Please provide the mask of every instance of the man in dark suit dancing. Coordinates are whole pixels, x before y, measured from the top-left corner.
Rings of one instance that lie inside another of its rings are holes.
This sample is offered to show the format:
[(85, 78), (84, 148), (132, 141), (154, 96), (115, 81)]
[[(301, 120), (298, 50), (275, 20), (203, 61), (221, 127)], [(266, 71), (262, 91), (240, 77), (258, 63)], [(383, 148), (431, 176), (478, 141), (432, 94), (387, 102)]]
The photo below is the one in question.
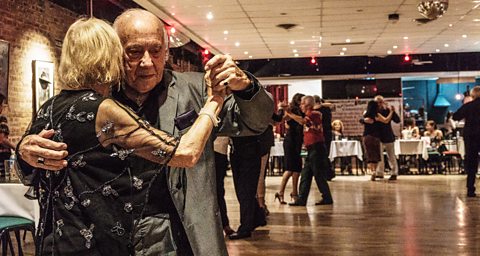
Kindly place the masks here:
[(453, 115), (453, 119), (458, 121), (464, 119), (465, 119), (465, 124), (463, 133), (465, 148), (465, 170), (467, 174), (467, 197), (475, 197), (476, 195), (475, 181), (478, 168), (478, 155), (480, 151), (480, 133), (478, 132), (480, 129), (480, 86), (476, 86), (472, 89), (470, 94), (473, 100), (461, 106)]

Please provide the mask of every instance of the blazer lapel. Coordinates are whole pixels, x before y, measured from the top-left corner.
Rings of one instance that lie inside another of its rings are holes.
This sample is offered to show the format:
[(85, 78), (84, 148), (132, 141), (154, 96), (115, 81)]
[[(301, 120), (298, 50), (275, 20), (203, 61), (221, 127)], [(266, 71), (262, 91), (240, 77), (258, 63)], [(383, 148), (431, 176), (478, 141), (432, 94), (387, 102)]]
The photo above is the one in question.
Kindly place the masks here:
[(178, 95), (178, 89), (175, 83), (175, 78), (173, 75), (170, 82), (167, 86), (167, 96), (165, 101), (159, 108), (159, 128), (164, 131), (168, 132), (175, 135), (175, 130), (174, 119), (177, 115)]

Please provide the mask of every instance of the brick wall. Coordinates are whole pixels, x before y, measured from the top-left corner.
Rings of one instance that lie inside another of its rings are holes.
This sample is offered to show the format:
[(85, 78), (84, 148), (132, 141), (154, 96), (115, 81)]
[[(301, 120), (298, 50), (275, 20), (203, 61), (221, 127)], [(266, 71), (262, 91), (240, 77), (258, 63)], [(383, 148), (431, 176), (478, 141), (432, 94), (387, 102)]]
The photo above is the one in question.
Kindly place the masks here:
[[(30, 122), (33, 112), (32, 95), (32, 60), (39, 60), (50, 61), (54, 63), (56, 73), (61, 52), (61, 43), (68, 28), (74, 21), (78, 15), (68, 10), (58, 6), (46, 0), (0, 0), (0, 39), (10, 42), (9, 78), (8, 93), (8, 107), (4, 108), (3, 114), (7, 116), (11, 132), (10, 139), (16, 144)], [(54, 86), (56, 94), (59, 88), (56, 76)]]

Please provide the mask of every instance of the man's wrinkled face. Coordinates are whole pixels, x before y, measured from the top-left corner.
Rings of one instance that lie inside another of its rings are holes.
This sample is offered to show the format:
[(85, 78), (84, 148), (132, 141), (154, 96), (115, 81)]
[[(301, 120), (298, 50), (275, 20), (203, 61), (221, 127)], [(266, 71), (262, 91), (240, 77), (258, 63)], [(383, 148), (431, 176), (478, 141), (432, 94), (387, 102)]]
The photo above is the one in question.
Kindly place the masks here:
[(164, 43), (163, 34), (158, 32), (162, 30), (153, 28), (156, 26), (142, 26), (139, 28), (129, 29), (123, 41), (124, 52), (125, 56), (125, 69), (127, 82), (130, 87), (140, 93), (146, 93), (150, 91), (162, 80), (164, 67), (167, 57), (166, 55), (167, 47)]

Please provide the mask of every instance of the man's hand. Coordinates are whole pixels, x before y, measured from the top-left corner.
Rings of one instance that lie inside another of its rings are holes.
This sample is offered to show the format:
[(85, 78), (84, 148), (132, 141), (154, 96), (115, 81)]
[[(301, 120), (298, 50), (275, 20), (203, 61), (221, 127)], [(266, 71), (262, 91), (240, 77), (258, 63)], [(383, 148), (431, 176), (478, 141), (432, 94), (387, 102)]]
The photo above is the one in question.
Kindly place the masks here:
[(230, 55), (216, 55), (206, 63), (205, 68), (208, 76), (206, 76), (207, 81), (207, 85), (211, 86), (212, 90), (215, 91), (222, 90), (226, 87), (233, 91), (240, 91), (245, 89), (252, 83), (247, 76), (235, 63)]
[[(18, 148), (18, 152), (23, 161), (34, 167), (49, 170), (60, 170), (66, 167), (68, 163), (64, 159), (68, 154), (67, 150), (67, 145), (64, 143), (55, 142), (49, 139), (54, 135), (54, 130), (44, 130), (37, 135), (29, 135), (24, 138)], [(42, 158), (44, 159), (42, 162)]]

